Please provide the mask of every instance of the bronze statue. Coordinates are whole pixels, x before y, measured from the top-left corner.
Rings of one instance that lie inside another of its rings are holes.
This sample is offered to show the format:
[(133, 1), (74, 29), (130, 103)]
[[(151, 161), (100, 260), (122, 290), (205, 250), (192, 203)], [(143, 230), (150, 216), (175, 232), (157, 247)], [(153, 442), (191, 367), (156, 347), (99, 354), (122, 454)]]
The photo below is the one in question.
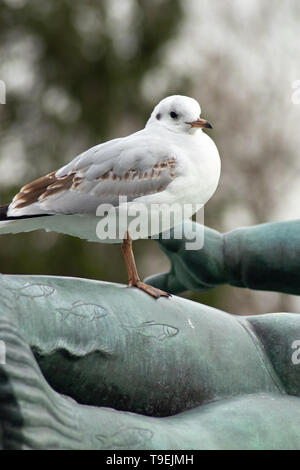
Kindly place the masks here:
[[(0, 280), (0, 339), (5, 346), (5, 355), (0, 362), (1, 379), (0, 384), (0, 439), (3, 449), (287, 449), (300, 449), (300, 315), (291, 313), (279, 313), (244, 317), (233, 315), (177, 297), (155, 300), (137, 289), (89, 280), (43, 276), (21, 276), (1, 275)], [(176, 293), (186, 289), (207, 289), (223, 283), (246, 287), (300, 294), (300, 259), (298, 252), (300, 237), (300, 220), (239, 229), (224, 235), (205, 227), (205, 247), (197, 252), (182, 250), (184, 240), (159, 240), (160, 245), (172, 261), (171, 273), (159, 275), (146, 281), (158, 287)], [(193, 222), (186, 222), (186, 230), (196, 228)]]

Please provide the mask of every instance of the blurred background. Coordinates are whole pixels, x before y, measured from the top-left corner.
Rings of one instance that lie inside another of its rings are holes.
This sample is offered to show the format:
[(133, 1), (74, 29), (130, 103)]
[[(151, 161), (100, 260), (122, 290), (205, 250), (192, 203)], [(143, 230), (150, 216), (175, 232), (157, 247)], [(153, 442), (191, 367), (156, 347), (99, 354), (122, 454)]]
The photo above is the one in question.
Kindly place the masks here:
[[(298, 218), (300, 214), (300, 131), (300, 105), (296, 95), (300, 82), (300, 2), (296, 0), (233, 0), (226, 2), (215, 0), (67, 0), (2, 0), (0, 6), (0, 79), (6, 83), (6, 104), (0, 104), (0, 204), (7, 203), (22, 185), (63, 165), (79, 153), (100, 142), (129, 134), (143, 127), (154, 105), (165, 96), (178, 93), (194, 97), (201, 103), (202, 113), (214, 126), (211, 136), (218, 146), (222, 161), (222, 176), (217, 192), (205, 207), (205, 224), (223, 232), (242, 226), (271, 221)], [(126, 283), (127, 277), (119, 246), (94, 244), (52, 233), (37, 232), (10, 236), (0, 236), (0, 271), (4, 273), (62, 275), (84, 277)], [(257, 292), (225, 286), (202, 294), (187, 292), (183, 296), (235, 313), (246, 314), (279, 311), (300, 311), (300, 298), (276, 293)], [(154, 241), (137, 241), (134, 247), (139, 270), (142, 277), (168, 269), (169, 263)]]

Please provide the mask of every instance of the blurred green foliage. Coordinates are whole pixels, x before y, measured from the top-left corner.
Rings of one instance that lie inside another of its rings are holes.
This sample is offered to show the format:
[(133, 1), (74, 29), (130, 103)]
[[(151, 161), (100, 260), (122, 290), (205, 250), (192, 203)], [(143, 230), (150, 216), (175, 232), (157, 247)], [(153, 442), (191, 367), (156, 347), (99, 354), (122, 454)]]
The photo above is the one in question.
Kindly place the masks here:
[[(138, 0), (129, 2), (124, 0), (89, 0), (85, 2), (77, 0), (52, 0), (51, 2), (6, 0), (0, 5), (0, 34), (1, 66), (11, 67), (13, 76), (12, 82), (19, 80), (19, 85), (14, 87), (8, 83), (7, 104), (0, 107), (0, 149), (16, 141), (22, 146), (25, 163), (20, 185), (60, 167), (82, 151), (100, 142), (132, 132), (143, 127), (153, 106), (141, 91), (141, 83), (149, 71), (159, 63), (161, 50), (168, 41), (175, 36), (184, 14), (180, 0)], [(126, 273), (119, 246), (91, 244), (81, 240), (60, 235), (35, 232), (13, 236), (2, 236), (0, 242), (0, 271), (7, 273), (33, 273), (79, 276), (114, 281), (126, 281)], [(8, 203), (20, 186), (13, 184), (3, 184), (0, 188), (1, 204)], [(153, 241), (141, 241), (136, 243), (137, 259), (144, 255), (144, 247), (159, 254), (159, 250)], [(8, 155), (11, 169), (14, 173), (14, 159), (19, 159), (18, 148)], [(174, 88), (169, 94), (180, 91)], [(8, 171), (8, 164), (1, 172)], [(1, 181), (6, 181), (3, 173)]]

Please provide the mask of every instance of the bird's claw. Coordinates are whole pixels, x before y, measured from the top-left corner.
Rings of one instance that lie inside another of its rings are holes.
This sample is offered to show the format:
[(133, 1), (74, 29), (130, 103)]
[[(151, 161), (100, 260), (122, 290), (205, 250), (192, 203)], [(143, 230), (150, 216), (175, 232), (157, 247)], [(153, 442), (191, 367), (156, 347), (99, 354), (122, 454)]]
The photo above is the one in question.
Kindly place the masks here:
[(136, 287), (142, 290), (148, 294), (149, 295), (157, 299), (161, 297), (167, 297), (167, 298), (171, 297), (171, 294), (168, 293), (152, 286), (145, 283), (139, 280), (138, 280), (130, 283), (130, 287)]

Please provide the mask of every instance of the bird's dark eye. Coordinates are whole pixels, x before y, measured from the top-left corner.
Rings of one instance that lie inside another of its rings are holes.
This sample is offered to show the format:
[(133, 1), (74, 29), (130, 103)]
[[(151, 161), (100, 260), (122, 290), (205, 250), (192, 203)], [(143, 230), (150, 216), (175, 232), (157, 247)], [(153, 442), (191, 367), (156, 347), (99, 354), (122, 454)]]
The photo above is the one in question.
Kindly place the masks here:
[(173, 120), (174, 119), (178, 118), (178, 114), (176, 112), (172, 111), (170, 112), (170, 116)]
[(156, 116), (156, 119), (159, 120), (160, 120), (161, 116), (161, 115), (159, 112)]

